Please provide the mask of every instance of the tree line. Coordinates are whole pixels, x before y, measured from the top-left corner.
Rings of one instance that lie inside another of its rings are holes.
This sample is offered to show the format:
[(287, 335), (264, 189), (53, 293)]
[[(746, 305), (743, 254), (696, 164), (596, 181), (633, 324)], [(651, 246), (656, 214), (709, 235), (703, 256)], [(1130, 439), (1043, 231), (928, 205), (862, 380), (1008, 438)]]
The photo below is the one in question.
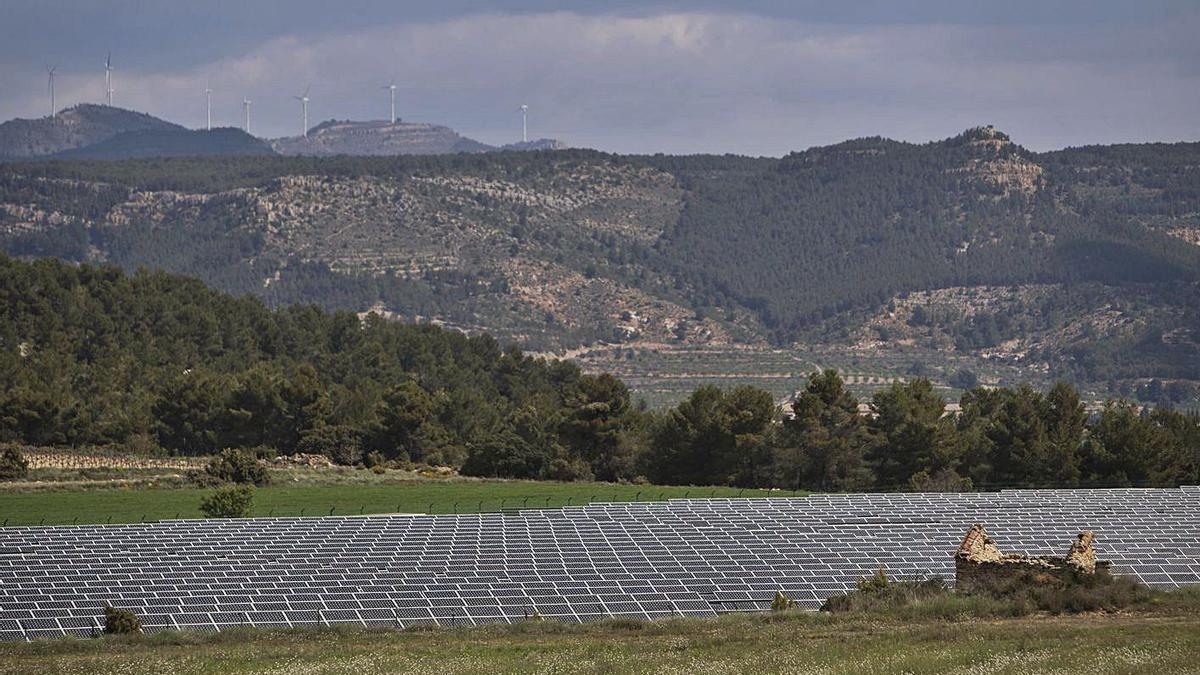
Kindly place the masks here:
[(303, 305), (272, 310), (253, 297), (235, 298), (187, 278), (147, 270), (127, 275), (119, 269), (41, 260), (28, 263), (0, 255), (0, 440), (46, 446), (114, 445), (141, 448), (158, 446), (179, 454), (212, 454), (224, 448), (269, 447), (280, 453), (319, 452), (347, 464), (375, 451), (388, 459), (451, 465), (466, 463), (470, 449), (494, 438), (537, 439), (537, 429), (554, 429), (556, 456), (546, 462), (545, 472), (558, 478), (593, 477), (614, 480), (623, 476), (609, 447), (612, 430), (632, 406), (625, 386), (609, 376), (584, 375), (574, 363), (533, 358), (484, 334), (471, 336), (430, 325), (412, 325)]
[(679, 405), (664, 411), (646, 411), (618, 378), (582, 373), (574, 363), (530, 357), (489, 337), (304, 306), (271, 309), (255, 298), (233, 298), (185, 277), (44, 260), (28, 263), (0, 256), (0, 441), (47, 446), (107, 445), (206, 456), (228, 448), (323, 454), (342, 464), (404, 461), (456, 466), (469, 475), (562, 480), (645, 480), (660, 483), (827, 490), (964, 489), (1010, 486), (1130, 485), (1200, 483), (1200, 418), (1163, 408), (1147, 412), (1119, 399), (1089, 417), (1074, 387), (1060, 383), (1044, 393), (1030, 388), (972, 389), (963, 396), (959, 414), (946, 415), (946, 402), (924, 378), (896, 384), (873, 395), (865, 411), (834, 370), (813, 374), (785, 416), (766, 390), (701, 387)]
[(1089, 415), (1074, 386), (1060, 382), (1044, 392), (1025, 386), (1017, 388), (975, 388), (962, 395), (960, 412), (948, 414), (946, 402), (927, 379), (898, 382), (872, 395), (864, 411), (835, 370), (813, 373), (805, 389), (793, 398), (791, 415), (778, 414), (769, 394), (749, 386), (727, 391), (703, 386), (679, 406), (656, 417), (649, 425), (645, 475), (655, 482), (709, 483), (831, 491), (892, 490), (942, 491), (1018, 487), (1126, 486), (1193, 484), (1200, 480), (1200, 416), (1163, 408), (1150, 411), (1123, 400), (1110, 401), (1097, 414)]

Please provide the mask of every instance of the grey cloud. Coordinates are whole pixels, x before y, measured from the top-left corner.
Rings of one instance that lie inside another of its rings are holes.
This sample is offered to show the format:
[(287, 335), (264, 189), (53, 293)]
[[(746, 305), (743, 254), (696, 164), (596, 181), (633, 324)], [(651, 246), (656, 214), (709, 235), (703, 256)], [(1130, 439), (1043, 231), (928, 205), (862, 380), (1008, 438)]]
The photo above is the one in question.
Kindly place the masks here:
[[(1026, 145), (1038, 149), (1093, 142), (1200, 138), (1200, 123), (1194, 113), (1200, 100), (1197, 47), (1189, 36), (1196, 12), (1166, 24), (1057, 26), (922, 24), (880, 25), (813, 23), (779, 17), (710, 11), (633, 15), (571, 13), (481, 14), (414, 23), (400, 23), (315, 35), (276, 37), (245, 53), (187, 68), (127, 67), (117, 72), (118, 103), (195, 126), (202, 120), (204, 77), (212, 77), (215, 117), (227, 124), (238, 123), (242, 96), (253, 98), (256, 134), (296, 134), (299, 112), (291, 97), (313, 83), (310, 119), (381, 118), (386, 114), (386, 94), (378, 88), (395, 75), (404, 118), (444, 123), (487, 142), (506, 142), (519, 134), (518, 103), (531, 105), (531, 133), (619, 152), (732, 152), (773, 155), (852, 137), (877, 134), (918, 141), (945, 137), (977, 123), (995, 123)], [(44, 110), (44, 73), (6, 68), (0, 74), (27, 95), (0, 100), (0, 115), (41, 115)], [(60, 101), (100, 100), (103, 75), (65, 69), (59, 81)]]

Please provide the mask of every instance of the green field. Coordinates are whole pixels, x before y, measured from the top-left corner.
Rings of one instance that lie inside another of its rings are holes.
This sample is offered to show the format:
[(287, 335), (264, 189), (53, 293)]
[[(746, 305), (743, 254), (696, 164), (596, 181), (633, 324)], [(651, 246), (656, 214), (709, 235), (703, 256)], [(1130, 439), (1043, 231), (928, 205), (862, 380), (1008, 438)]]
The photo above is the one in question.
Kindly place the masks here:
[(731, 616), (713, 620), (673, 620), (650, 623), (620, 619), (578, 627), (547, 622), (482, 628), (409, 631), (350, 629), (235, 631), (219, 634), (164, 634), (143, 637), (0, 644), (0, 674), (35, 673), (83, 674), (170, 673), (177, 675), (262, 672), (279, 674), (476, 673), (489, 675), (524, 672), (563, 673), (907, 673), (1053, 673), (1099, 675), (1118, 673), (1195, 673), (1200, 659), (1200, 618), (1195, 615), (1101, 615), (990, 620), (899, 620), (895, 618), (789, 613), (777, 615)]
[[(524, 508), (541, 508), (581, 505), (594, 501), (645, 501), (684, 497), (778, 496), (795, 494), (733, 488), (640, 486), (597, 483), (567, 483), (524, 481), (412, 480), (407, 481), (321, 485), (282, 485), (256, 489), (253, 516), (344, 515), (395, 513), (472, 513)], [(202, 517), (198, 504), (212, 490), (193, 488), (163, 489), (40, 490), (0, 492), (0, 525), (118, 523)]]

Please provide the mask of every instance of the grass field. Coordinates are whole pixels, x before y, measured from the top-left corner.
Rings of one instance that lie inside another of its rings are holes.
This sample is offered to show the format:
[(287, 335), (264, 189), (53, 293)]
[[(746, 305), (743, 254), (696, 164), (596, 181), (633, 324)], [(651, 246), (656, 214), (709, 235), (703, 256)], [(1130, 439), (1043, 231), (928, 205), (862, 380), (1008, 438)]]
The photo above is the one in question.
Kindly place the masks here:
[(423, 631), (343, 630), (234, 631), (218, 634), (162, 634), (144, 637), (0, 644), (0, 674), (35, 673), (81, 674), (168, 673), (175, 675), (230, 673), (320, 674), (431, 673), (735, 673), (962, 673), (966, 674), (1053, 673), (1100, 675), (1120, 673), (1195, 673), (1200, 662), (1200, 617), (1194, 615), (1102, 615), (991, 620), (917, 620), (789, 613), (780, 615), (731, 616), (713, 620), (676, 620), (651, 623), (617, 620), (581, 626), (567, 626), (550, 622), (467, 629), (435, 629)]
[[(274, 485), (256, 489), (253, 512), (254, 516), (339, 515), (394, 513), (469, 513), (518, 508), (542, 508), (584, 504), (594, 501), (646, 501), (682, 497), (792, 495), (787, 493), (729, 488), (666, 487), (593, 483), (567, 483), (526, 481), (436, 480), (372, 481), (369, 472), (359, 471), (362, 480), (335, 484)], [(166, 489), (106, 489), (94, 490), (44, 489), (0, 492), (0, 525), (119, 523), (201, 517), (199, 503), (212, 490), (193, 488)]]

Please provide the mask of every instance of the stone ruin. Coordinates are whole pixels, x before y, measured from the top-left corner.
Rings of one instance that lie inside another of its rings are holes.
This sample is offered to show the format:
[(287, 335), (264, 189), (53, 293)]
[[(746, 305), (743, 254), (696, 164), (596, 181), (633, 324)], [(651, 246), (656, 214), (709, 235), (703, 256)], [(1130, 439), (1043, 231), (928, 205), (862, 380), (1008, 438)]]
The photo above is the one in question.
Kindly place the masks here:
[(1093, 545), (1095, 538), (1091, 530), (1080, 533), (1065, 556), (1033, 556), (1011, 553), (1002, 553), (982, 525), (976, 524), (969, 529), (955, 555), (956, 589), (961, 591), (990, 590), (1015, 583), (1032, 583), (1038, 585), (1065, 585), (1078, 582), (1081, 577), (1099, 574), (1107, 576), (1109, 563), (1105, 561), (1098, 561)]

